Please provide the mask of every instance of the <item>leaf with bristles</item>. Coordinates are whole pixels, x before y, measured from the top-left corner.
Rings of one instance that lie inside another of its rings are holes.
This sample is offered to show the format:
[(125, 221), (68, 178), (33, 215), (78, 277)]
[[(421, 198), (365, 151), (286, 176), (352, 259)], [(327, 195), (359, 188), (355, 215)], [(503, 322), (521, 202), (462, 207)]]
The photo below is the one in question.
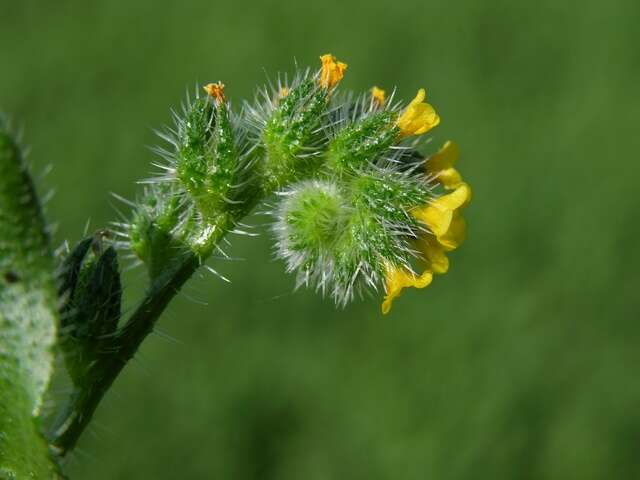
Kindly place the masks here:
[(0, 478), (57, 478), (57, 467), (50, 458), (47, 446), (39, 431), (39, 416), (44, 393), (48, 386), (53, 368), (52, 348), (56, 339), (57, 317), (57, 297), (54, 285), (52, 254), (39, 201), (19, 148), (0, 119)]

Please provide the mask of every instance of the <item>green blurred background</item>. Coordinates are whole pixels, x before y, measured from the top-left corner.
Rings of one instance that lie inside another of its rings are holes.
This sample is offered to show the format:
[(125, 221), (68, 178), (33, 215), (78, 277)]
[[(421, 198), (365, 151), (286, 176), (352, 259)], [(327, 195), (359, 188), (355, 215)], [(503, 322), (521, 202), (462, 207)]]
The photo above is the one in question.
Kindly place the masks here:
[[(152, 129), (169, 121), (169, 107), (179, 103), (188, 85), (221, 79), (236, 106), (269, 74), (293, 70), (294, 63), (317, 66), (319, 54), (331, 52), (350, 64), (342, 87), (363, 90), (376, 83), (409, 99), (424, 85), (444, 121), (433, 135), (438, 145), (450, 137), (458, 141), (464, 153), (459, 167), (474, 189), (467, 243), (452, 256), (452, 270), (426, 290), (405, 292), (389, 317), (381, 318), (378, 298), (357, 302), (342, 311), (309, 291), (292, 292), (293, 280), (273, 258), (269, 234), (256, 239), (234, 238), (231, 253), (245, 261), (215, 263), (215, 267), (234, 280), (230, 286), (210, 276), (192, 281), (160, 321), (160, 329), (176, 341), (153, 335), (110, 393), (67, 467), (72, 478), (83, 479), (552, 479), (640, 478), (640, 294), (638, 165), (640, 100), (640, 3), (632, 1), (531, 2), (466, 0), (267, 2), (159, 1), (0, 0), (0, 108), (25, 125), (35, 168), (55, 167), (39, 186), (58, 190), (48, 207), (49, 218), (59, 224), (56, 241), (79, 239), (88, 216), (96, 229), (115, 217), (108, 191), (133, 197), (137, 179), (147, 176), (153, 156), (144, 146), (156, 143)], [(127, 275), (128, 305), (132, 305), (143, 283), (142, 269)]]

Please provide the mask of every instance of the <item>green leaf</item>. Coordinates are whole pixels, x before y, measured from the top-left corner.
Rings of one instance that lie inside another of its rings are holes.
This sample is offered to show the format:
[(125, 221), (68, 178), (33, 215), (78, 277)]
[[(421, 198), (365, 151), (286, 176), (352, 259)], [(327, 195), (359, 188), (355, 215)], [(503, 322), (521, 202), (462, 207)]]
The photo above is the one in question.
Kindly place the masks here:
[(50, 457), (48, 446), (39, 431), (38, 419), (44, 393), (49, 383), (53, 367), (52, 349), (56, 338), (57, 294), (54, 287), (52, 255), (39, 202), (19, 149), (0, 119), (0, 479), (13, 479), (34, 478), (41, 479), (58, 478), (57, 469)]

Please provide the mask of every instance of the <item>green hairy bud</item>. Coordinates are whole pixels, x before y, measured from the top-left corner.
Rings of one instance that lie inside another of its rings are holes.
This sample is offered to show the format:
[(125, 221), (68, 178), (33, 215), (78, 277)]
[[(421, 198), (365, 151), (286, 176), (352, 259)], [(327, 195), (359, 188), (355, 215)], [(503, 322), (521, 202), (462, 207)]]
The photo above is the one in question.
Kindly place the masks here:
[(395, 115), (389, 111), (383, 111), (370, 116), (366, 116), (340, 130), (330, 142), (328, 147), (327, 158), (328, 166), (338, 173), (353, 171), (362, 168), (366, 168), (367, 163), (387, 151), (397, 137), (398, 132), (393, 123)]
[(233, 203), (232, 197), (236, 194), (232, 190), (239, 177), (240, 160), (229, 109), (225, 102), (197, 98), (188, 108), (186, 118), (182, 121), (177, 122), (177, 137), (178, 149), (175, 160), (176, 177), (183, 187), (189, 193), (202, 215), (210, 219), (225, 213)]
[[(310, 174), (319, 164), (318, 159), (319, 155), (318, 148), (324, 140), (321, 130), (323, 118), (328, 106), (329, 94), (327, 90), (319, 87), (314, 80), (306, 74), (299, 77), (291, 87), (282, 87), (276, 92), (262, 94), (266, 104), (261, 108), (256, 110), (249, 109), (257, 118), (257, 122), (263, 124), (260, 134), (260, 140), (265, 153), (260, 165), (262, 181), (266, 192), (273, 192), (296, 179)], [(262, 112), (262, 116), (255, 112)]]
[(278, 237), (278, 254), (287, 261), (287, 270), (298, 272), (297, 285), (307, 285), (313, 280), (317, 280), (317, 287), (325, 291), (328, 286), (327, 281), (331, 278), (333, 263), (336, 253), (336, 245), (349, 222), (352, 212), (342, 194), (336, 185), (330, 182), (311, 181), (299, 183), (296, 188), (284, 193), (274, 228), (275, 233)]
[(60, 274), (61, 279), (60, 296), (66, 299), (61, 310), (61, 346), (64, 351), (69, 373), (76, 384), (84, 380), (85, 370), (102, 350), (107, 349), (116, 330), (121, 312), (122, 289), (116, 250), (111, 246), (106, 246), (104, 236), (109, 237), (109, 232), (98, 232), (94, 237), (85, 239), (74, 248), (63, 262)]
[(291, 231), (290, 240), (292, 249), (308, 249), (320, 252), (330, 250), (339, 233), (343, 231), (347, 223), (350, 213), (341, 194), (335, 186), (328, 182), (304, 182), (298, 187), (298, 191), (290, 195), (283, 203), (283, 210), (280, 215), (286, 225)]
[(193, 212), (175, 189), (169, 184), (160, 183), (152, 185), (146, 189), (144, 195), (137, 204), (130, 224), (118, 224), (123, 230), (118, 234), (127, 240), (119, 244), (121, 247), (130, 249), (147, 267), (151, 279), (156, 278), (162, 275), (183, 251), (188, 248), (189, 233), (194, 222)]

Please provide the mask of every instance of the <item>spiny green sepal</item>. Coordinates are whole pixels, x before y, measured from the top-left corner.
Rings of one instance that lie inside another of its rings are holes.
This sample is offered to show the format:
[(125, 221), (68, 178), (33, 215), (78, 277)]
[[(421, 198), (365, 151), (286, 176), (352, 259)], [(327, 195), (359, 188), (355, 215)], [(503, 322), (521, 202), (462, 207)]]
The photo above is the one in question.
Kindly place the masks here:
[(389, 224), (406, 224), (410, 228), (416, 228), (418, 224), (414, 217), (408, 214), (411, 209), (425, 204), (430, 196), (429, 187), (420, 179), (395, 171), (374, 171), (365, 173), (360, 173), (351, 179), (352, 200), (355, 206), (366, 209)]
[(297, 179), (307, 177), (320, 163), (317, 157), (321, 154), (317, 147), (323, 142), (323, 137), (319, 133), (323, 115), (327, 109), (329, 97), (329, 92), (325, 89), (318, 87), (313, 79), (306, 79), (291, 90), (280, 102), (269, 119), (262, 133), (262, 139), (266, 152), (263, 164), (262, 173), (265, 190), (270, 193)]
[(396, 113), (389, 111), (383, 111), (365, 117), (339, 131), (329, 144), (327, 154), (327, 166), (339, 174), (364, 168), (368, 162), (372, 162), (385, 152), (397, 140), (398, 129), (393, 123)]
[(237, 181), (240, 165), (240, 159), (229, 109), (226, 103), (204, 99), (196, 99), (191, 106), (178, 133), (181, 146), (176, 159), (176, 171), (177, 179), (192, 198), (197, 208), (205, 219), (211, 220), (233, 207), (234, 202), (231, 190)]
[(151, 279), (158, 278), (175, 264), (188, 248), (188, 235), (196, 221), (196, 215), (190, 202), (184, 198), (184, 193), (180, 193), (173, 184), (161, 183), (150, 186), (138, 203), (127, 232), (129, 239), (130, 248), (147, 267)]

